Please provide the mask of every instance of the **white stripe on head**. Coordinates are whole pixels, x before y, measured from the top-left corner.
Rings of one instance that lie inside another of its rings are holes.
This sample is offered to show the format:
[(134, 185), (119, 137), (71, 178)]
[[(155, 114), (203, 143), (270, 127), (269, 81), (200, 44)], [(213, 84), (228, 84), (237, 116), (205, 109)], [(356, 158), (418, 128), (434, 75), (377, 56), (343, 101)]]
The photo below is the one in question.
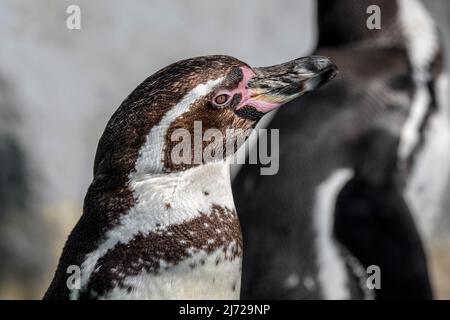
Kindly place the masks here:
[(318, 233), (317, 240), (318, 265), (319, 269), (318, 276), (323, 292), (325, 300), (338, 300), (350, 298), (347, 285), (348, 277), (344, 259), (340, 253), (333, 237), (333, 231), (334, 217), (336, 201), (340, 191), (344, 186), (354, 175), (353, 170), (342, 168), (335, 171), (324, 181), (317, 187), (314, 208), (315, 227)]
[(168, 129), (173, 121), (181, 115), (188, 111), (193, 104), (199, 99), (210, 93), (219, 83), (223, 81), (223, 77), (198, 85), (183, 97), (181, 101), (168, 111), (157, 125), (153, 127), (147, 137), (144, 145), (139, 151), (139, 155), (136, 164), (135, 171), (130, 174), (130, 179), (132, 179), (146, 173), (161, 173), (163, 169), (163, 156), (165, 144), (165, 137)]
[(426, 73), (439, 48), (439, 36), (434, 21), (420, 0), (398, 0), (399, 8), (399, 18), (404, 36), (406, 41), (409, 57), (416, 72), (421, 73), (417, 76), (423, 76), (422, 73)]

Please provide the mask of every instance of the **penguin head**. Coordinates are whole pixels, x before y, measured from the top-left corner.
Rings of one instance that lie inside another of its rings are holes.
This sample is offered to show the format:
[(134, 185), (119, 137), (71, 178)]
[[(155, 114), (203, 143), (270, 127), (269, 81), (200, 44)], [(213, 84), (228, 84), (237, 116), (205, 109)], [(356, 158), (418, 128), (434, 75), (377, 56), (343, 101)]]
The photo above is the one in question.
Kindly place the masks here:
[[(307, 92), (315, 89), (331, 79), (336, 74), (337, 68), (329, 59), (315, 56), (297, 59), (286, 63), (268, 67), (254, 68), (234, 58), (226, 56), (206, 56), (179, 61), (155, 73), (136, 88), (122, 104), (110, 120), (100, 142), (96, 158), (95, 171), (101, 171), (116, 166), (122, 169), (125, 164), (128, 172), (136, 165), (137, 158), (144, 159), (146, 164), (141, 166), (143, 171), (149, 173), (179, 171), (199, 164), (199, 160), (207, 147), (217, 156), (218, 152), (224, 158), (234, 153), (245, 140), (249, 132), (263, 115), (298, 97)], [(201, 162), (208, 161), (202, 158)]]
[[(203, 94), (191, 103), (188, 109), (173, 120), (165, 138), (168, 152), (172, 149), (173, 142), (178, 143), (175, 132), (182, 133), (185, 129), (193, 139), (201, 139), (200, 135), (206, 139), (205, 143), (213, 154), (205, 154), (203, 149), (198, 151), (209, 157), (218, 159), (232, 155), (246, 139), (251, 130), (264, 115), (309, 91), (313, 90), (329, 80), (336, 74), (336, 67), (329, 59), (315, 56), (297, 59), (289, 62), (269, 67), (253, 68), (244, 63), (228, 57), (217, 56), (206, 59), (217, 63), (219, 75), (211, 78), (207, 72), (201, 75), (193, 86), (205, 88)], [(199, 158), (194, 145), (192, 156)], [(170, 166), (168, 157), (166, 155), (166, 164)], [(188, 162), (193, 159), (187, 158)]]

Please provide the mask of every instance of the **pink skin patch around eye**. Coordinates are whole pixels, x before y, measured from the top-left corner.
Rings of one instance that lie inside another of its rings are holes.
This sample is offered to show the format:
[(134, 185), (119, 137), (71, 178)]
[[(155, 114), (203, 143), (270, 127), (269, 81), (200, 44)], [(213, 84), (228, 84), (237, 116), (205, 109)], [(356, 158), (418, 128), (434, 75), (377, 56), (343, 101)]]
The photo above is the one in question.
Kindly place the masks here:
[(236, 109), (238, 110), (245, 106), (251, 106), (255, 108), (258, 112), (266, 113), (271, 111), (279, 107), (281, 103), (272, 102), (260, 99), (259, 100), (257, 95), (253, 92), (253, 97), (252, 92), (248, 87), (248, 81), (256, 74), (248, 67), (241, 67), (243, 74), (243, 78), (240, 82), (237, 88), (231, 91), (223, 92), (218, 92), (216, 96), (223, 94), (229, 94), (232, 96), (239, 93), (242, 97), (241, 101)]
[(240, 67), (243, 72), (243, 78), (240, 83), (237, 89), (242, 95), (242, 99), (237, 109), (239, 109), (245, 106), (250, 106), (254, 107), (257, 111), (265, 113), (269, 112), (279, 107), (280, 105), (279, 103), (262, 100), (259, 100), (257, 95), (252, 94), (251, 90), (248, 89), (248, 81), (256, 74), (250, 68), (246, 67)]

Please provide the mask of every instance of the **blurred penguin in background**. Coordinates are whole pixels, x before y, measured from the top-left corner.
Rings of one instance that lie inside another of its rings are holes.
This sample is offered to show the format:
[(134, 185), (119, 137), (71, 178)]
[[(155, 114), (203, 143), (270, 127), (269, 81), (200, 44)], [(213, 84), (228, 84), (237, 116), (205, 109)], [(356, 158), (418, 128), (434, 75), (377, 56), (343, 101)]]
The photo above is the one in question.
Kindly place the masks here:
[(20, 128), (20, 116), (17, 112), (17, 103), (13, 88), (6, 80), (0, 78), (0, 218), (0, 299), (13, 299), (18, 297), (27, 298), (34, 298), (42, 289), (42, 281), (47, 275), (51, 257), (49, 250), (50, 238), (49, 227), (39, 214), (35, 207), (38, 196), (33, 188), (31, 180), (36, 177), (31, 174), (30, 160), (21, 141)]
[[(285, 108), (276, 114), (267, 129), (279, 129), (279, 172), (271, 176), (261, 176), (258, 166), (243, 166), (234, 181), (233, 190), (237, 209), (240, 213), (246, 253), (243, 262), (242, 297), (272, 299), (405, 299), (409, 298), (428, 299), (433, 296), (427, 264), (427, 253), (422, 244), (428, 245), (442, 210), (450, 164), (450, 132), (448, 106), (440, 101), (445, 83), (442, 49), (437, 28), (420, 0), (360, 0), (332, 1), (318, 0), (319, 42), (315, 53), (331, 57), (340, 68), (340, 75), (327, 87), (301, 100), (302, 108)], [(367, 287), (368, 268), (371, 264), (380, 267), (381, 289)], [(380, 16), (380, 28), (371, 28), (368, 21), (377, 11)]]
[(375, 299), (432, 299), (432, 292), (428, 272), (427, 261), (420, 236), (411, 213), (402, 193), (404, 181), (404, 176), (398, 173), (396, 151), (399, 145), (399, 139), (388, 132), (375, 130), (360, 138), (353, 151), (356, 159), (353, 178), (343, 187), (338, 196), (336, 202), (334, 222), (334, 231), (336, 239), (369, 271), (375, 266), (380, 276), (378, 287), (375, 293)]

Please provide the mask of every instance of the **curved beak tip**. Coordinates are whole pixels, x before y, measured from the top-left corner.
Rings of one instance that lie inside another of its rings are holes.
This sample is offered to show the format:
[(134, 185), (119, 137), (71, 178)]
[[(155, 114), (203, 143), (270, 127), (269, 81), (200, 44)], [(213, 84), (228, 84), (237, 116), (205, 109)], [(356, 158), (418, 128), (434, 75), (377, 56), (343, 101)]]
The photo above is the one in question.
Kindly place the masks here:
[[(272, 106), (284, 104), (303, 94), (317, 89), (334, 78), (338, 73), (338, 68), (329, 58), (320, 56), (310, 56), (293, 60), (283, 64), (273, 66), (253, 69), (256, 71), (256, 76), (249, 81), (249, 88), (254, 92), (254, 96), (258, 103), (264, 102)], [(271, 108), (263, 108), (265, 110)]]
[(333, 63), (331, 63), (328, 67), (323, 70), (321, 75), (322, 77), (327, 79), (327, 81), (329, 81), (336, 77), (339, 73), (339, 70), (337, 66)]
[(331, 80), (336, 77), (339, 72), (338, 68), (334, 62), (330, 58), (326, 57), (316, 56), (312, 56), (308, 58), (306, 63), (309, 75), (306, 79), (306, 84), (307, 91), (311, 91), (320, 87)]
[(310, 71), (324, 77), (329, 77), (329, 79), (331, 79), (336, 76), (338, 72), (338, 68), (335, 63), (333, 63), (331, 59), (327, 57), (313, 56), (310, 58), (313, 66)]

